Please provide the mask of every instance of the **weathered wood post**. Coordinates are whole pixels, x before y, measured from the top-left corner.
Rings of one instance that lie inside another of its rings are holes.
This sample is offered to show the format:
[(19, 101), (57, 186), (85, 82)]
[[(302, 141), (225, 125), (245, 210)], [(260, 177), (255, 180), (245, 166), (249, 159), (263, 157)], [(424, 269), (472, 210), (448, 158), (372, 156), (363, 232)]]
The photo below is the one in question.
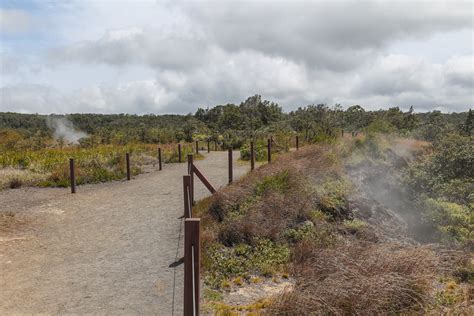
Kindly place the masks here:
[(190, 175), (186, 175), (184, 176), (183, 177), (183, 184), (184, 204), (184, 215), (183, 213), (184, 218), (191, 218), (192, 216), (192, 207), (191, 198), (190, 193), (191, 195), (190, 180)]
[(229, 148), (228, 151), (228, 182), (229, 184), (232, 183), (233, 179), (233, 153), (232, 148)]
[(297, 134), (296, 139), (296, 150), (300, 149), (299, 148), (299, 137)]
[(76, 193), (76, 187), (75, 170), (74, 159), (72, 158), (69, 159), (70, 171), (70, 179), (71, 193)]
[(184, 316), (195, 316), (199, 315), (200, 281), (200, 218), (191, 218), (189, 219), (185, 219), (184, 235), (184, 301)]
[(181, 149), (181, 145), (182, 144), (178, 143), (178, 162), (181, 163), (182, 161)]
[(254, 147), (254, 143), (252, 140), (250, 143), (250, 159), (251, 167), (251, 171), (253, 171), (255, 167), (255, 156)]
[(210, 153), (210, 142), (208, 139), (207, 144), (207, 152)]
[(162, 170), (162, 156), (161, 147), (159, 147), (158, 150), (158, 158), (159, 166), (159, 170)]
[(271, 138), (267, 139), (267, 151), (268, 161), (270, 164), (271, 160), (271, 139), (269, 139)]
[(195, 143), (196, 154), (199, 154), (199, 144), (197, 139), (195, 142)]
[(344, 129), (342, 129), (341, 132), (341, 137), (344, 137)]
[(128, 153), (126, 153), (126, 168), (127, 176), (127, 180), (130, 180), (131, 179), (130, 162), (130, 154)]
[(194, 204), (194, 180), (193, 161), (193, 154), (188, 154), (188, 174), (190, 177), (190, 196), (191, 204)]

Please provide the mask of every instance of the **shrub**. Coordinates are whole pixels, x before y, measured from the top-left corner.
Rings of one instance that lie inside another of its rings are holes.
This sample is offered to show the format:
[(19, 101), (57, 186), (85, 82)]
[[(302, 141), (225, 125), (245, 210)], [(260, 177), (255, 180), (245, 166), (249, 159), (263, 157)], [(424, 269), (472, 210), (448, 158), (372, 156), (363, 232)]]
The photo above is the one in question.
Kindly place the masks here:
[(207, 266), (206, 283), (213, 287), (219, 288), (224, 280), (231, 278), (239, 280), (238, 278), (248, 278), (249, 274), (259, 275), (257, 274), (265, 275), (272, 274), (282, 269), (284, 264), (288, 262), (290, 255), (288, 247), (284, 245), (275, 243), (267, 239), (254, 240), (255, 245), (254, 247), (244, 244), (240, 244), (233, 247), (225, 247), (219, 244), (214, 244), (209, 248), (205, 262)]
[[(255, 160), (258, 161), (265, 161), (267, 158), (267, 151), (266, 147), (267, 146), (262, 143), (257, 142), (254, 146), (254, 150)], [(240, 149), (240, 159), (242, 160), (249, 161), (250, 159), (250, 144), (244, 144)]]

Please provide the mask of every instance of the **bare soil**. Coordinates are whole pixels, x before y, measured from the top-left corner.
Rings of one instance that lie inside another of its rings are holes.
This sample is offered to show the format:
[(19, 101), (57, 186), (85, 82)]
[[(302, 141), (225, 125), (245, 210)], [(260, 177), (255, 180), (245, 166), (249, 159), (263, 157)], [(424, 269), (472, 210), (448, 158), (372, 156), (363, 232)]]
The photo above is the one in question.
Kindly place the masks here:
[[(69, 189), (45, 188), (22, 188), (0, 192), (0, 214), (4, 217), (0, 232), (0, 315), (35, 314), (112, 314), (181, 315), (182, 311), (183, 265), (172, 265), (181, 258), (183, 236), (181, 216), (183, 212), (182, 177), (186, 172), (187, 164), (165, 164), (162, 171), (151, 170), (128, 181), (79, 186), (76, 194), (70, 194)], [(215, 187), (227, 184), (227, 152), (212, 152), (195, 163)], [(209, 191), (195, 178), (195, 198), (199, 199), (209, 195)], [(234, 179), (238, 179), (249, 170), (248, 164), (234, 163)]]

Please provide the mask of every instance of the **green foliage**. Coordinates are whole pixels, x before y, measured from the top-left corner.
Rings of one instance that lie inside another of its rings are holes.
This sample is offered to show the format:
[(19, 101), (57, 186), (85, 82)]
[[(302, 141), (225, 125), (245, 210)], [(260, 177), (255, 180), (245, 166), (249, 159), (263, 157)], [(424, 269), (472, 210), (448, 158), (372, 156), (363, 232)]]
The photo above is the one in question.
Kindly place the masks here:
[(278, 192), (283, 193), (289, 189), (289, 174), (287, 170), (281, 172), (274, 175), (264, 177), (261, 181), (256, 184), (255, 189), (255, 194), (258, 196), (264, 195), (267, 192)]
[(440, 235), (441, 239), (450, 242), (463, 244), (473, 239), (474, 237), (473, 233), (474, 229), (474, 212), (467, 206), (460, 205), (455, 203), (436, 200), (430, 198), (425, 201), (424, 210), (425, 208), (424, 217), (425, 221), (434, 227)]
[(406, 180), (413, 194), (416, 195), (422, 193), (434, 198), (441, 198), (446, 200), (463, 204), (472, 203), (472, 185), (474, 177), (474, 145), (472, 136), (470, 137), (451, 134), (443, 138), (434, 144), (433, 149), (433, 153), (416, 163), (410, 166), (407, 172)]
[[(267, 154), (266, 145), (263, 144), (263, 142), (258, 142), (254, 144), (254, 150), (255, 160), (258, 161), (265, 161), (267, 158)], [(240, 149), (240, 159), (242, 160), (249, 161), (250, 159), (250, 144), (244, 144)]]
[(344, 220), (343, 224), (344, 226), (350, 233), (355, 234), (363, 230), (368, 227), (367, 223), (361, 220), (357, 219), (352, 219), (354, 220)]
[(281, 244), (277, 244), (267, 239), (260, 239), (255, 242), (255, 247), (244, 244), (240, 244), (234, 247), (225, 247), (220, 244), (213, 244), (208, 250), (205, 262), (207, 272), (206, 275), (206, 283), (213, 287), (217, 288), (221, 287), (223, 281), (235, 277), (241, 277), (248, 279), (251, 274), (269, 275), (278, 272), (288, 261), (290, 257), (290, 252), (287, 246)]

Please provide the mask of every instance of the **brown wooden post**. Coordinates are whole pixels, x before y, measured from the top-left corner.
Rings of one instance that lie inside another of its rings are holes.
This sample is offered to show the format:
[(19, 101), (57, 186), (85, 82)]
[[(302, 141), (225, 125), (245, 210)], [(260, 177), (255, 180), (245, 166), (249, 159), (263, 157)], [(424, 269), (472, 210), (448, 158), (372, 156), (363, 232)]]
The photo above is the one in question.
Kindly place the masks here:
[(75, 170), (74, 159), (72, 158), (71, 157), (69, 161), (70, 165), (70, 179), (71, 193), (76, 193), (76, 187)]
[(158, 156), (159, 166), (159, 170), (162, 170), (162, 154), (160, 146), (158, 149)]
[(253, 171), (255, 167), (255, 156), (254, 147), (254, 143), (252, 140), (250, 143), (250, 157), (251, 167), (251, 171)]
[(209, 154), (210, 152), (210, 142), (208, 139), (207, 144), (207, 150)]
[(184, 218), (191, 218), (192, 216), (192, 204), (190, 198), (191, 189), (190, 186), (190, 177), (189, 175), (185, 175), (184, 177), (183, 175), (183, 186), (184, 206), (184, 215), (183, 213)]
[(299, 136), (296, 136), (296, 150), (300, 149), (299, 148)]
[(126, 168), (127, 176), (127, 180), (130, 180), (131, 179), (130, 162), (130, 154), (128, 153), (126, 153)]
[(191, 203), (194, 204), (194, 180), (193, 161), (193, 154), (188, 154), (188, 175), (190, 175), (190, 191)]
[(341, 137), (344, 137), (344, 129), (342, 129), (341, 132)]
[(179, 142), (178, 147), (178, 162), (181, 163), (182, 161), (181, 149), (181, 145)]
[(198, 316), (200, 307), (199, 305), (200, 291), (200, 218), (191, 218), (189, 219), (185, 219), (184, 236), (184, 301), (184, 316)]
[(199, 143), (197, 139), (195, 142), (196, 152), (196, 154), (199, 154)]
[(271, 138), (267, 139), (267, 151), (268, 161), (270, 164), (271, 160), (271, 139), (269, 139)]
[(233, 153), (232, 148), (229, 148), (228, 151), (228, 182), (229, 184), (232, 183), (233, 179), (233, 156), (232, 158)]

